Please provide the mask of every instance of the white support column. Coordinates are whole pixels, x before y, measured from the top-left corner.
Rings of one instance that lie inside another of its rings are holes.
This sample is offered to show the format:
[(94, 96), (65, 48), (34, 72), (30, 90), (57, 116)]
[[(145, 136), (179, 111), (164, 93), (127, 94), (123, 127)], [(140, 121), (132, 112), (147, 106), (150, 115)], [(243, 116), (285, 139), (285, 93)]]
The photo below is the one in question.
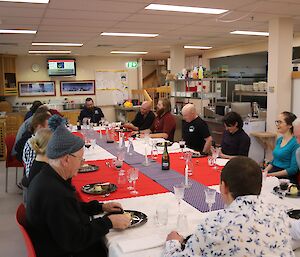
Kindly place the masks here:
[(185, 68), (185, 54), (184, 49), (182, 45), (178, 45), (178, 46), (171, 47), (170, 55), (171, 61), (170, 59), (171, 65), (171, 73), (174, 74), (175, 74), (182, 71), (183, 68)]
[(292, 58), (293, 36), (293, 23), (292, 19), (286, 18), (279, 18), (269, 21), (269, 28), (268, 57), (268, 93), (267, 116), (267, 131), (275, 131), (276, 129), (274, 122), (277, 118), (278, 114), (283, 111), (291, 111), (291, 84)]

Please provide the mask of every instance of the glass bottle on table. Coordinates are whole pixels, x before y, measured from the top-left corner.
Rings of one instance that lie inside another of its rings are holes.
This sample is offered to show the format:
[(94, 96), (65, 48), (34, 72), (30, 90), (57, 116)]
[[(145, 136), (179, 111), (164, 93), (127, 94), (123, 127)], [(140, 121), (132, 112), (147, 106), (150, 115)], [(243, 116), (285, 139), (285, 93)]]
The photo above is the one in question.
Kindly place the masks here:
[(162, 155), (162, 170), (169, 170), (170, 168), (170, 158), (167, 148), (167, 142), (165, 142), (164, 151)]
[(77, 130), (81, 130), (81, 123), (79, 118), (78, 116), (77, 123)]

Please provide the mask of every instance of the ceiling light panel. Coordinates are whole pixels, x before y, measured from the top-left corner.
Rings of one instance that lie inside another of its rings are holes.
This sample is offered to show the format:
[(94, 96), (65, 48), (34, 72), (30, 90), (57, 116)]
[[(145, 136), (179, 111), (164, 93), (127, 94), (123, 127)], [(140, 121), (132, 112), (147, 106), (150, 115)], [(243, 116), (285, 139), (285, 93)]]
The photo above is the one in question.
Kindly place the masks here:
[(156, 34), (140, 33), (120, 33), (108, 32), (104, 32), (99, 35), (104, 36), (114, 36), (131, 37), (156, 37), (160, 34)]

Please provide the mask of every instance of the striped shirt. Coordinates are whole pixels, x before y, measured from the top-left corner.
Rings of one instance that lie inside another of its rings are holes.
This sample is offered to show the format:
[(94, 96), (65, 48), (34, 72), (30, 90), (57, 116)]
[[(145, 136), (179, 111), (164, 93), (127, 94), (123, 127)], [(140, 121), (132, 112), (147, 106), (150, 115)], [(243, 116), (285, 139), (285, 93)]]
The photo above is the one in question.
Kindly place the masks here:
[(26, 177), (30, 177), (29, 176), (30, 169), (32, 165), (34, 160), (35, 160), (36, 154), (34, 150), (32, 148), (30, 143), (30, 139), (28, 139), (24, 147), (22, 159), (25, 165), (25, 171)]

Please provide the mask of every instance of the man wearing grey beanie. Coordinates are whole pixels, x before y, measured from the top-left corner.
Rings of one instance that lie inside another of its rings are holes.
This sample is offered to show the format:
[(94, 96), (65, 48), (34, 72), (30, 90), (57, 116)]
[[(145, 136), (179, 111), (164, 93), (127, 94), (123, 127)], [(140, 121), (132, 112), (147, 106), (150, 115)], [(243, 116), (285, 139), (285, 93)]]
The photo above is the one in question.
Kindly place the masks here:
[(70, 182), (71, 178), (76, 175), (83, 162), (83, 151), (84, 141), (67, 130), (64, 123), (56, 128), (48, 144), (46, 152), (49, 159), (49, 164), (46, 164), (39, 173), (32, 181), (28, 189), (28, 198), (26, 212), (26, 217), (28, 224), (28, 230), (33, 242), (37, 256), (48, 257), (83, 257), (94, 256), (105, 257), (109, 254), (105, 242), (105, 236), (111, 228), (124, 229), (130, 225), (130, 218), (124, 214), (111, 215), (100, 218), (92, 219), (91, 217), (104, 211), (109, 212), (121, 211), (121, 204), (113, 202), (101, 204), (97, 201), (92, 201), (88, 203), (79, 202), (76, 197), (74, 188)]

